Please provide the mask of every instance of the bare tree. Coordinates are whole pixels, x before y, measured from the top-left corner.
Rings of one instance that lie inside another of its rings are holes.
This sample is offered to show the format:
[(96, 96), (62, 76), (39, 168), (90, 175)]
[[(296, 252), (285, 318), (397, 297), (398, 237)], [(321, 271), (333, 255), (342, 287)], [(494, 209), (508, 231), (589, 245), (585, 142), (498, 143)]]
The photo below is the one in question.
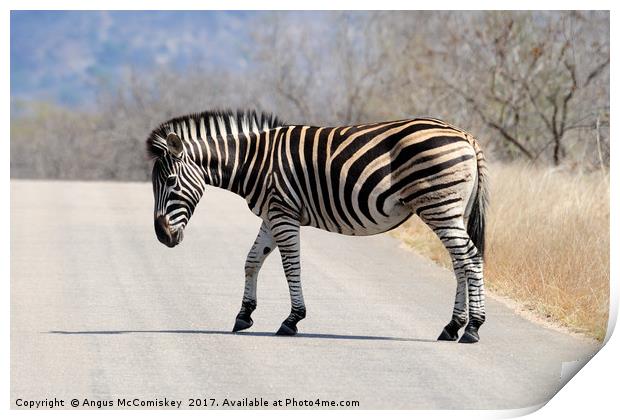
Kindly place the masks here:
[(533, 161), (547, 154), (557, 166), (566, 155), (566, 136), (569, 131), (584, 128), (594, 129), (596, 121), (608, 107), (608, 96), (590, 88), (598, 82), (609, 83), (609, 37), (595, 29), (605, 17), (581, 12), (568, 12), (541, 16), (530, 13), (492, 13), (470, 17), (469, 25), (450, 25), (456, 28), (466, 28), (449, 33), (449, 41), (442, 44), (443, 50), (432, 50), (447, 65), (438, 82), (446, 90), (454, 92), (464, 100), (466, 106), (476, 113), (483, 123), (494, 130), (506, 144), (505, 152), (520, 154)]

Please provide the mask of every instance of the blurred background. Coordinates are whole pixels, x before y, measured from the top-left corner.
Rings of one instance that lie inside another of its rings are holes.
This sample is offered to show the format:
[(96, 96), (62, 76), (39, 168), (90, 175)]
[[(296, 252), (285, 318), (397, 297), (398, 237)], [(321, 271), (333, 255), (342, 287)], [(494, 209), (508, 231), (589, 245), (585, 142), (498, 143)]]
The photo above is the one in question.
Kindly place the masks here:
[(95, 180), (149, 180), (150, 165), (144, 155), (144, 141), (152, 128), (172, 116), (214, 108), (255, 108), (274, 113), (287, 122), (320, 125), (343, 125), (421, 116), (437, 116), (471, 132), (480, 139), (487, 154), (495, 161), (519, 161), (589, 171), (609, 166), (609, 12), (251, 12), (120, 12), (12, 11), (11, 16), (11, 178), (46, 178)]

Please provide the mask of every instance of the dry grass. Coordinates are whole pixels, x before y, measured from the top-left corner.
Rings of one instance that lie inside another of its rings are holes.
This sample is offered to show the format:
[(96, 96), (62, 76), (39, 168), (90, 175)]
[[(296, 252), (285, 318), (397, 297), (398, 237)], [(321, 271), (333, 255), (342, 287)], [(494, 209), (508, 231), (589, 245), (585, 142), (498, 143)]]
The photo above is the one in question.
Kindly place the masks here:
[[(574, 331), (583, 332), (599, 340), (604, 338), (607, 324), (609, 301), (609, 176), (601, 173), (578, 175), (564, 171), (509, 165), (495, 165), (490, 168), (491, 186), (491, 205), (487, 228), (487, 252), (485, 266), (485, 283), (487, 288), (496, 293), (513, 299), (543, 317), (559, 323)], [(449, 257), (438, 238), (415, 216), (394, 233), (418, 252), (447, 267), (451, 266)]]

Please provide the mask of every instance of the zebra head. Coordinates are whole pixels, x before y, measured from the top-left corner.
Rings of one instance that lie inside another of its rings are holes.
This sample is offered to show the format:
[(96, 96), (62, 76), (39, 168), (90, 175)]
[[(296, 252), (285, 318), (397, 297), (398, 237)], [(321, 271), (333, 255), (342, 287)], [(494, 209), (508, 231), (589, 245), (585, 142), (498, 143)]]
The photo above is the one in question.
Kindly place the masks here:
[(208, 168), (203, 166), (202, 155), (203, 151), (208, 151), (206, 138), (211, 143), (225, 140), (228, 134), (239, 133), (256, 133), (283, 125), (279, 119), (271, 114), (253, 111), (220, 111), (214, 110), (177, 117), (163, 123), (151, 132), (146, 142), (148, 155), (155, 160), (152, 175), (152, 181), (155, 205), (154, 207), (155, 231), (160, 242), (170, 247), (178, 245), (183, 237), (183, 232), (205, 190), (207, 179), (211, 185), (220, 186), (212, 183), (215, 179), (221, 180), (222, 173), (213, 175), (208, 172)]
[(183, 238), (183, 232), (205, 190), (206, 184), (200, 168), (186, 153), (181, 139), (174, 131), (166, 134), (165, 143), (161, 142), (150, 147), (158, 147), (152, 173), (152, 181), (154, 197), (154, 225), (156, 234), (159, 241), (169, 247), (173, 247), (179, 244)]

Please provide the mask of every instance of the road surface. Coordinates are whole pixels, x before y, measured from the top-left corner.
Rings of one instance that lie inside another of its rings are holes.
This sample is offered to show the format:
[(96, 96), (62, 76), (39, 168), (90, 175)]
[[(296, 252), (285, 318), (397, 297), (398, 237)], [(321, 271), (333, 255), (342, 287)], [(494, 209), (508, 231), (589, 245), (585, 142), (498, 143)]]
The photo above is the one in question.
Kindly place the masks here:
[(258, 307), (253, 328), (246, 333), (230, 334), (243, 292), (244, 260), (260, 224), (241, 198), (222, 190), (209, 189), (187, 229), (183, 244), (171, 250), (158, 243), (153, 229), (151, 185), (144, 183), (99, 183), (11, 181), (11, 406), (16, 407), (24, 401), (63, 399), (66, 407), (71, 399), (99, 401), (150, 401), (181, 400), (185, 409), (193, 397), (208, 405), (257, 398), (267, 401), (359, 401), (359, 408), (495, 408), (522, 408), (544, 403), (562, 386), (562, 362), (588, 359), (598, 348), (598, 344), (532, 323), (494, 299), (487, 299), (488, 322), (480, 329), (481, 342), (473, 345), (434, 341), (451, 314), (456, 282), (451, 273), (402, 248), (397, 240), (387, 235), (355, 238), (302, 228), (303, 284), (308, 313), (297, 337), (277, 337), (273, 335), (289, 312), (288, 291), (277, 252), (267, 260), (259, 278)]

